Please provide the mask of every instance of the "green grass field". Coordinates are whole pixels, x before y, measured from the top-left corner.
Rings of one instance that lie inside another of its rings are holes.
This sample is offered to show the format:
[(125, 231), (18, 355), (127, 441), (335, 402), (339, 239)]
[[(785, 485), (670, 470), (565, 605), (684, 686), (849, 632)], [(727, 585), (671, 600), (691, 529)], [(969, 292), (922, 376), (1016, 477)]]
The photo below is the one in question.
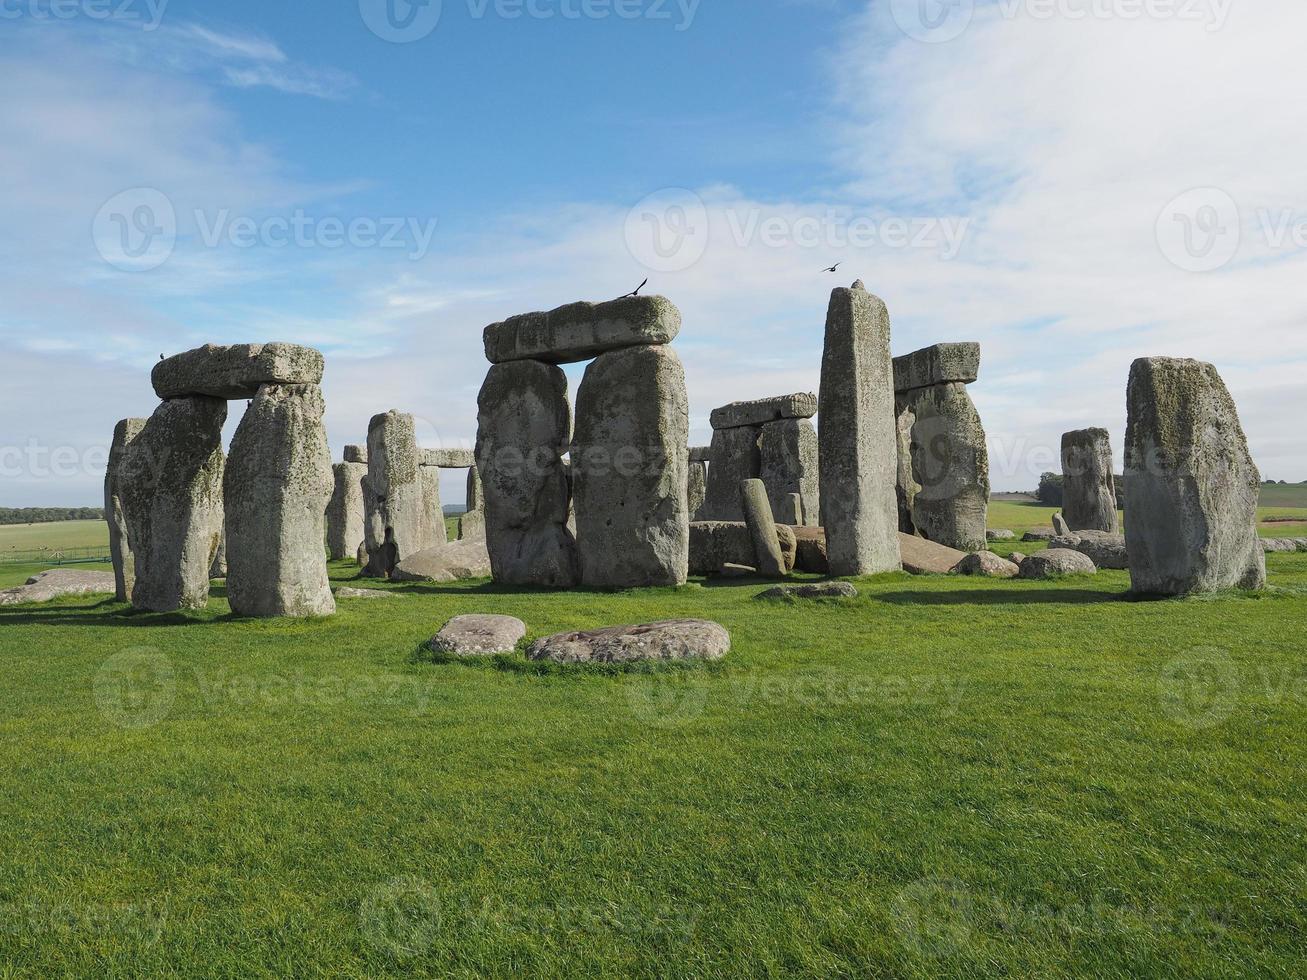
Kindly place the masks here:
[[(1128, 601), (1125, 572), (1045, 584), (890, 575), (860, 582), (856, 601), (796, 606), (757, 603), (755, 582), (612, 594), (511, 592), (483, 584), (385, 586), (395, 599), (342, 602), (338, 616), (320, 622), (234, 621), (219, 589), (204, 614), (152, 615), (85, 598), (0, 611), (0, 976), (476, 976), (491, 975), (961, 977), (1300, 977), (1307, 969), (1307, 743), (1307, 555), (1274, 555), (1269, 593), (1159, 602)], [(422, 645), (449, 616), (477, 610), (520, 615), (533, 638), (559, 630), (682, 616), (710, 617), (731, 629), (735, 649), (721, 666), (627, 672), (537, 668), (518, 656), (478, 666), (434, 661)], [(358, 570), (341, 563), (332, 576), (348, 582)]]
[(0, 526), (0, 558), (7, 552), (38, 550), (57, 550), (73, 548), (104, 548), (107, 554), (108, 544), (107, 525), (102, 521), (71, 521), (54, 523)]

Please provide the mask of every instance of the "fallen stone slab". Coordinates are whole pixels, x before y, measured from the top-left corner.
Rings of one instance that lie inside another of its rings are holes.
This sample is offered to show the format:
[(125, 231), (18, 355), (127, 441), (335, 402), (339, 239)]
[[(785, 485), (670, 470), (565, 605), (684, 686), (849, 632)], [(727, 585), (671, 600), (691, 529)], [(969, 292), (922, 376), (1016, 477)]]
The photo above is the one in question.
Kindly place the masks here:
[[(732, 564), (754, 568), (755, 559), (753, 541), (745, 522), (703, 521), (689, 524), (689, 570), (691, 575), (709, 575), (717, 573), (726, 565)], [(777, 524), (777, 534), (786, 571), (791, 571), (795, 566), (797, 547), (795, 529)]]
[(605, 352), (636, 346), (669, 344), (678, 334), (681, 326), (681, 314), (674, 304), (663, 296), (651, 295), (625, 298), (602, 303), (578, 302), (549, 311), (518, 315), (486, 327), (483, 336), (486, 359), (493, 364), (521, 360), (532, 360), (555, 364), (585, 361)]
[(797, 393), (755, 400), (734, 402), (715, 409), (710, 414), (710, 424), (713, 429), (724, 429), (748, 426), (759, 426), (772, 422), (788, 419), (809, 419), (817, 414), (818, 402), (817, 395), (813, 393)]
[(1022, 541), (1027, 542), (1045, 542), (1049, 541), (1057, 535), (1052, 527), (1045, 527), (1043, 528), (1033, 528), (1025, 532), (1022, 537)]
[(528, 648), (527, 657), (532, 660), (548, 660), (560, 663), (617, 663), (695, 659), (716, 660), (723, 658), (730, 651), (730, 635), (724, 627), (707, 620), (682, 619), (628, 626), (618, 626), (595, 630), (563, 633), (537, 640)]
[(804, 585), (775, 587), (758, 594), (753, 598), (761, 600), (826, 599), (856, 598), (859, 593), (852, 584), (845, 582), (827, 582)]
[(25, 585), (0, 591), (0, 605), (12, 605), (44, 602), (67, 595), (116, 594), (115, 575), (111, 572), (96, 572), (65, 569), (56, 569), (39, 573), (29, 578)]
[(347, 463), (360, 463), (366, 465), (368, 462), (368, 451), (365, 446), (353, 445), (348, 445), (344, 448), (343, 461)]
[(1263, 538), (1260, 542), (1264, 553), (1297, 552), (1299, 548), (1295, 540), (1291, 539), (1275, 539)]
[(420, 465), (430, 467), (450, 469), (460, 469), (475, 467), (475, 454), (473, 450), (467, 449), (419, 449)]
[(969, 384), (977, 380), (980, 360), (980, 344), (975, 342), (936, 344), (893, 359), (895, 393), (942, 384), (956, 383)]
[(1017, 536), (1012, 530), (1006, 529), (988, 529), (986, 532), (986, 537), (988, 541), (1001, 541), (1014, 540)]
[(152, 382), (157, 395), (164, 400), (193, 396), (204, 396), (229, 400), (251, 399), (263, 385), (316, 385), (321, 383), (324, 372), (324, 358), (320, 352), (311, 348), (285, 343), (268, 343), (225, 346), (206, 345), (158, 362), (152, 370)]
[(356, 599), (367, 600), (396, 598), (396, 593), (379, 590), (364, 589), (351, 587), (341, 587), (336, 590), (335, 595), (337, 599)]
[(783, 576), (787, 572), (785, 559), (782, 554), (777, 525), (774, 519), (765, 486), (759, 478), (740, 482), (740, 491), (745, 520), (753, 546), (755, 560), (752, 564), (763, 574), (772, 577)]
[(434, 651), (459, 656), (492, 656), (512, 653), (526, 634), (526, 624), (519, 619), (504, 615), (482, 614), (465, 614), (450, 619), (432, 639), (429, 644)]
[(899, 543), (903, 569), (913, 574), (949, 574), (968, 553), (915, 536), (904, 534), (899, 532)]
[(1026, 553), (1013, 551), (1006, 556), (1007, 560), (1017, 565), (1023, 564), (1027, 556)]
[(1066, 549), (1049, 549), (1028, 556), (1020, 565), (1019, 577), (1023, 579), (1036, 579), (1041, 580), (1073, 575), (1089, 575), (1096, 574), (1098, 570), (1090, 558), (1079, 552)]
[(464, 538), (414, 554), (400, 562), (391, 573), (392, 580), (404, 582), (446, 582), (491, 577), (490, 557), (485, 537), (475, 538)]
[(758, 573), (755, 567), (734, 563), (725, 563), (717, 573), (720, 577), (727, 578), (735, 578), (756, 577)]
[(987, 550), (966, 555), (952, 570), (955, 574), (995, 578), (1012, 578), (1017, 576), (1020, 570), (1019, 565)]
[[(1129, 559), (1125, 535), (1103, 531), (1083, 529), (1075, 531), (1075, 541), (1068, 547), (1089, 557), (1099, 569), (1124, 570), (1129, 569)], [(1049, 547), (1057, 547), (1058, 538)]]

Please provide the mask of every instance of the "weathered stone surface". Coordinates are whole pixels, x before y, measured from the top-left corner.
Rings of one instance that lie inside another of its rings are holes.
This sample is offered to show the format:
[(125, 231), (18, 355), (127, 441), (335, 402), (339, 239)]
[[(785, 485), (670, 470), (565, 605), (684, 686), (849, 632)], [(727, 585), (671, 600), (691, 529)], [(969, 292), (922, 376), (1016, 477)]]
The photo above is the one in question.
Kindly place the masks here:
[(856, 598), (858, 594), (857, 589), (852, 584), (844, 582), (826, 582), (804, 585), (775, 587), (758, 594), (753, 598), (761, 600), (826, 599)]
[(485, 497), (486, 538), (496, 581), (503, 584), (570, 587), (579, 580), (579, 561), (575, 541), (567, 526), (569, 503), (568, 484), (561, 457), (572, 433), (565, 375), (560, 368), (536, 361), (517, 361), (491, 366), (479, 395), (479, 423), (476, 457)]
[(723, 429), (747, 426), (761, 426), (767, 423), (789, 419), (809, 419), (817, 414), (818, 402), (817, 396), (812, 393), (797, 393), (756, 400), (735, 402), (715, 409), (710, 413), (710, 423), (713, 429)]
[(773, 514), (776, 521), (789, 526), (803, 526), (803, 508), (801, 495), (795, 493), (782, 496), (773, 508)]
[(427, 485), (422, 478), (413, 415), (391, 410), (370, 419), (368, 435), (368, 476), (364, 482), (365, 536), (369, 557), (365, 574), (374, 577), (388, 577), (400, 561), (425, 549), (430, 543), (426, 499)]
[(1078, 536), (1072, 530), (1061, 513), (1055, 513), (1051, 519), (1054, 532), (1056, 537), (1075, 540), (1078, 540)]
[(346, 462), (333, 465), (334, 488), (326, 513), (328, 553), (332, 560), (341, 560), (354, 556), (359, 546), (365, 539), (365, 512), (363, 484), (368, 474), (368, 466), (362, 463)]
[(697, 447), (690, 447), (689, 452), (689, 460), (693, 463), (708, 463), (711, 459), (711, 446), (699, 446)]
[(757, 577), (757, 570), (751, 566), (737, 564), (735, 563), (725, 563), (717, 574), (721, 577), (726, 578), (736, 578)]
[(682, 365), (674, 349), (666, 346), (643, 346), (602, 354), (588, 366), (578, 390), (575, 433), (570, 453), (581, 582), (590, 588), (609, 589), (683, 585), (688, 574), (689, 520), (687, 477), (688, 402)]
[(531, 360), (554, 364), (585, 361), (604, 353), (628, 347), (669, 344), (680, 331), (681, 317), (679, 310), (666, 297), (652, 295), (625, 298), (597, 304), (586, 302), (574, 303), (551, 311), (522, 314), (484, 328), (485, 357), (493, 364), (521, 360)]
[(526, 625), (522, 620), (509, 616), (485, 614), (467, 614), (451, 618), (430, 641), (431, 648), (436, 652), (459, 656), (492, 656), (512, 653), (526, 634)]
[(337, 599), (352, 599), (367, 600), (396, 598), (396, 593), (379, 590), (354, 588), (350, 587), (341, 587), (336, 590), (335, 595)]
[(368, 452), (366, 446), (348, 445), (344, 447), (343, 461), (347, 463), (358, 463), (366, 466), (368, 463)]
[(1019, 565), (988, 551), (982, 551), (965, 556), (952, 570), (955, 574), (996, 578), (1013, 578), (1019, 573)]
[[(728, 564), (747, 566), (753, 570), (755, 561), (753, 541), (747, 525), (742, 522), (692, 522), (689, 527), (690, 535), (689, 561), (690, 575), (711, 575), (719, 572)], [(792, 571), (795, 566), (797, 548), (796, 531), (805, 531), (777, 524), (776, 531), (786, 572)]]
[(827, 555), (825, 529), (818, 527), (790, 527), (796, 538), (796, 554), (795, 569), (818, 574), (829, 574), (829, 563)]
[(223, 524), (223, 474), (222, 429), (228, 412), (225, 399), (198, 397), (163, 401), (128, 448), (119, 467), (119, 490), (136, 573), (131, 602), (136, 608), (153, 611), (204, 608), (209, 597), (209, 568)]
[(1024, 552), (1011, 552), (1005, 557), (1011, 562), (1017, 565), (1019, 565), (1023, 563), (1027, 556)]
[(900, 533), (900, 543), (903, 569), (913, 574), (946, 574), (952, 571), (962, 559), (966, 557), (966, 553), (922, 538)]
[(986, 532), (986, 539), (991, 542), (998, 541), (1007, 541), (1016, 539), (1016, 535), (1011, 529), (988, 529)]
[[(774, 513), (782, 517), (782, 523), (812, 526), (819, 526), (820, 516), (818, 433), (808, 419), (788, 419), (763, 425), (759, 444), (760, 460), (760, 477), (766, 486)], [(796, 515), (791, 498), (795, 494), (799, 499), (799, 509)]]
[(1265, 560), (1256, 529), (1261, 476), (1250, 455), (1233, 400), (1214, 366), (1194, 360), (1157, 357), (1136, 359), (1131, 368), (1127, 398), (1126, 470), (1128, 499), (1125, 535), (1129, 549), (1132, 589), (1137, 593), (1171, 595), (1207, 592), (1228, 588), (1260, 589), (1266, 584)]
[(71, 595), (113, 594), (118, 586), (113, 572), (99, 572), (65, 569), (56, 569), (39, 573), (29, 578), (24, 586), (0, 590), (0, 606), (45, 602), (59, 597)]
[(469, 467), (466, 482), (466, 510), (459, 520), (459, 539), (485, 540), (484, 493), (480, 475), (475, 465)]
[(356, 563), (360, 566), (365, 566), (368, 564), (369, 558), (366, 542), (365, 541), (360, 544), (356, 554)]
[(335, 610), (324, 550), (326, 511), (333, 487), (331, 455), (323, 422), (325, 407), (321, 389), (314, 385), (267, 385), (259, 390), (233, 437), (224, 485), (227, 547), (227, 596), (233, 612), (242, 617), (307, 617), (331, 615)]
[(423, 522), (422, 551), (448, 543), (448, 536), (440, 494), (440, 473), (437, 467), (422, 466), (419, 472), (419, 478), (422, 485)]
[(1275, 539), (1263, 538), (1260, 542), (1262, 549), (1264, 553), (1280, 553), (1295, 552), (1300, 549), (1294, 539)]
[[(1089, 557), (1099, 569), (1124, 570), (1129, 568), (1128, 549), (1124, 535), (1086, 529), (1075, 531), (1075, 541), (1066, 546)], [(1050, 547), (1057, 547), (1054, 543), (1050, 541)], [(1055, 542), (1062, 540), (1054, 538)]]
[(897, 393), (936, 385), (956, 383), (967, 384), (977, 381), (980, 361), (980, 344), (973, 342), (941, 343), (893, 359), (894, 387)]
[(828, 310), (821, 375), (819, 449), (821, 525), (825, 528), (831, 573), (840, 576), (866, 575), (900, 568), (896, 494), (897, 456), (889, 315), (883, 301), (867, 292), (859, 282), (852, 287), (833, 290)]
[(630, 626), (620, 626), (590, 631), (563, 633), (538, 640), (529, 647), (527, 655), (532, 660), (546, 659), (561, 663), (603, 662), (608, 663), (692, 659), (719, 660), (730, 651), (730, 635), (724, 627), (710, 621), (685, 619)]
[(147, 420), (130, 418), (119, 421), (114, 431), (107, 464), (104, 485), (104, 510), (109, 533), (110, 553), (116, 584), (115, 592), (117, 601), (122, 602), (130, 601), (135, 579), (135, 563), (130, 548), (123, 505), (119, 488), (119, 469), (128, 448), (144, 427)]
[(225, 580), (227, 576), (227, 556), (225, 521), (224, 517), (224, 526), (220, 532), (217, 543), (210, 565), (209, 576), (211, 580)]
[(490, 556), (484, 538), (462, 539), (409, 556), (395, 567), (391, 575), (393, 581), (444, 582), (490, 577), (492, 573)]
[(1119, 525), (1110, 437), (1106, 429), (1088, 428), (1064, 433), (1061, 442), (1063, 482), (1063, 513), (1070, 530), (1086, 529), (1117, 533)]
[(203, 396), (231, 400), (252, 399), (260, 387), (270, 384), (293, 385), (316, 385), (321, 383), (324, 372), (323, 354), (313, 349), (286, 343), (223, 346), (208, 345), (168, 358), (154, 365), (152, 379), (155, 391), (164, 400), (192, 396)]
[(712, 438), (704, 504), (699, 515), (702, 520), (723, 521), (742, 521), (743, 515), (740, 504), (739, 485), (742, 480), (757, 478), (761, 475), (760, 429), (752, 427), (715, 430)]
[(420, 462), (421, 466), (451, 469), (460, 469), (473, 467), (475, 463), (475, 454), (473, 450), (463, 449), (420, 449)]
[(754, 553), (754, 561), (750, 563), (763, 575), (774, 577), (786, 574), (785, 562), (781, 550), (777, 528), (768, 499), (765, 485), (758, 479), (741, 481), (740, 488), (742, 506)]
[(1019, 577), (1023, 579), (1048, 579), (1071, 575), (1081, 575), (1096, 574), (1097, 568), (1091, 559), (1079, 552), (1066, 549), (1048, 549), (1028, 556), (1019, 566)]
[(1023, 534), (1022, 540), (1026, 542), (1045, 542), (1049, 541), (1056, 536), (1055, 530), (1050, 527), (1042, 527), (1038, 528), (1031, 528)]
[(933, 541), (967, 552), (984, 549), (989, 489), (989, 469), (985, 434), (978, 414), (963, 383), (949, 383), (914, 390), (897, 401), (900, 434), (905, 413), (911, 416), (908, 450), (911, 461), (911, 481), (905, 488), (900, 466), (898, 498), (907, 502), (915, 532)]
[(687, 478), (687, 505), (691, 520), (697, 520), (706, 500), (707, 468), (707, 463), (690, 461), (688, 465)]

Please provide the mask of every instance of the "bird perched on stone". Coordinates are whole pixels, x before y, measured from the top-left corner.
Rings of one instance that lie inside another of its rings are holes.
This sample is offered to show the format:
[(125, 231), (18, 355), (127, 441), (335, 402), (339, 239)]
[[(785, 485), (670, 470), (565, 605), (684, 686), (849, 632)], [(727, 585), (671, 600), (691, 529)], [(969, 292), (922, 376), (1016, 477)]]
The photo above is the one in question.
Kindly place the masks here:
[(164, 354), (161, 353), (160, 356), (160, 361), (166, 360)]

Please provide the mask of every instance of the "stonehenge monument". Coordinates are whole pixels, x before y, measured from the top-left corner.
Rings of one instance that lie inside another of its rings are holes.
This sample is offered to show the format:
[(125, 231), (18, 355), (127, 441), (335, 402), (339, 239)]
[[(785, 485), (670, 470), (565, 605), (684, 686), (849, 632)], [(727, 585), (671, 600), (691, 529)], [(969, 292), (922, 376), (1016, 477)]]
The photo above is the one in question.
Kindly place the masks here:
[[(525, 314), (488, 326), (484, 332), (485, 354), (491, 365), (478, 398), (477, 462), (483, 484), (486, 537), (496, 582), (564, 588), (581, 582), (594, 589), (682, 584), (688, 573), (688, 402), (681, 363), (668, 345), (680, 331), (680, 312), (663, 296), (635, 296), (598, 304), (576, 303), (547, 312)], [(591, 360), (577, 395), (576, 433), (573, 438), (566, 377), (557, 365)]]
[(328, 552), (331, 560), (342, 560), (355, 557), (359, 547), (365, 540), (365, 510), (363, 485), (368, 473), (368, 464), (358, 461), (347, 461), (333, 465), (333, 491), (326, 514)]
[(1119, 529), (1118, 512), (1109, 432), (1101, 428), (1088, 428), (1064, 433), (1061, 442), (1061, 452), (1063, 479), (1063, 497), (1062, 514), (1071, 530), (1093, 530), (1117, 533)]
[(1178, 595), (1216, 591), (1229, 588), (1260, 589), (1266, 584), (1265, 558), (1256, 527), (1261, 477), (1249, 451), (1233, 400), (1213, 365), (1190, 359), (1153, 357), (1137, 359), (1131, 366), (1127, 395), (1127, 426), (1125, 452), (1128, 502), (1125, 526), (1132, 590), (1140, 594)]
[[(208, 603), (210, 575), (226, 561), (228, 596), (234, 613), (252, 616), (316, 616), (334, 611), (323, 550), (324, 513), (331, 491), (330, 463), (322, 420), (324, 406), (320, 386), (325, 365), (320, 352), (295, 345), (274, 343), (226, 346), (207, 345), (160, 361), (152, 370), (152, 384), (162, 402), (106, 476), (115, 480), (135, 575), (130, 601), (136, 608), (153, 611), (203, 608)], [(226, 458), (220, 445), (228, 400), (251, 401)]]
[(820, 390), (819, 468), (821, 526), (825, 527), (830, 574), (837, 576), (866, 575), (900, 569), (896, 489), (897, 467), (893, 370), (890, 352), (890, 317), (884, 302), (867, 291), (860, 279), (850, 288), (836, 288), (831, 294), (826, 323)]
[(817, 433), (810, 420), (817, 413), (818, 397), (810, 393), (798, 393), (752, 401), (737, 402), (715, 409), (709, 417), (713, 430), (702, 520), (739, 520), (743, 518), (739, 489), (740, 481), (758, 478), (764, 481), (773, 512), (788, 513), (794, 509), (789, 495), (797, 493), (801, 497), (803, 514), (794, 523), (817, 526), (820, 513)]
[(894, 379), (898, 458), (897, 498), (900, 530), (963, 551), (983, 551), (990, 489), (988, 457), (983, 426), (965, 386), (978, 378), (980, 352), (978, 343), (948, 343), (934, 345), (894, 359)]
[(130, 418), (121, 421), (116, 425), (109, 453), (104, 486), (104, 512), (109, 531), (110, 553), (115, 579), (115, 597), (118, 602), (130, 602), (135, 580), (135, 563), (131, 551), (120, 486), (119, 470), (128, 449), (146, 424), (146, 419)]
[(741, 481), (739, 488), (745, 521), (753, 546), (755, 557), (755, 567), (760, 574), (773, 577), (783, 576), (787, 572), (765, 484), (757, 478)]

